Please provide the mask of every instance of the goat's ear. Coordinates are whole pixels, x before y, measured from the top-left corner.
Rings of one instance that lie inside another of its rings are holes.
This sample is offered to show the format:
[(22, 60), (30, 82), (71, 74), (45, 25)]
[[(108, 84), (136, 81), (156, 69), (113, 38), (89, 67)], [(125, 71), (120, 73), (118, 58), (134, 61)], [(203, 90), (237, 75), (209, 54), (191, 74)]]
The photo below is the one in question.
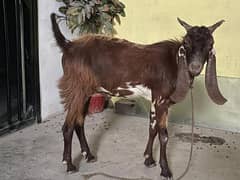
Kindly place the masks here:
[(189, 30), (193, 27), (187, 23), (179, 18), (177, 18), (178, 22), (186, 29), (187, 32)]
[(190, 87), (190, 76), (188, 70), (186, 59), (186, 57), (184, 56), (180, 57), (179, 56), (178, 65), (178, 70), (177, 77), (176, 88), (172, 95), (170, 97), (171, 100), (176, 103), (181, 101), (185, 98)]
[(213, 25), (208, 27), (209, 30), (212, 34), (224, 21), (225, 23), (225, 20), (221, 20), (219, 21)]
[(218, 85), (216, 71), (216, 61), (215, 50), (213, 49), (210, 53), (209, 58), (207, 64), (205, 78), (205, 83), (207, 91), (209, 96), (215, 104), (221, 105), (225, 103), (227, 101), (223, 96), (219, 90)]

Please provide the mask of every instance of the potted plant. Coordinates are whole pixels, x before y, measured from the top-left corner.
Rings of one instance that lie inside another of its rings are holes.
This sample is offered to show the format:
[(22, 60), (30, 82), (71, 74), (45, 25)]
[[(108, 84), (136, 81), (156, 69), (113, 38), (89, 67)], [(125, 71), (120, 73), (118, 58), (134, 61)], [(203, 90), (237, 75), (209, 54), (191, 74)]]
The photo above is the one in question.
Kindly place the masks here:
[[(109, 36), (113, 36), (117, 33), (114, 27), (115, 23), (121, 24), (120, 16), (125, 17), (125, 5), (118, 0), (55, 0), (64, 4), (59, 8), (59, 12), (63, 15), (62, 16), (58, 16), (59, 20), (64, 20), (67, 26), (72, 32), (77, 31), (81, 35), (89, 33), (98, 34), (104, 34)], [(88, 112), (91, 113), (101, 112), (105, 108), (107, 103), (108, 103), (110, 98), (105, 96), (101, 94), (94, 94), (91, 98), (89, 104)]]
[(77, 30), (80, 35), (87, 33), (104, 34), (112, 36), (116, 34), (116, 31), (114, 27), (115, 23), (121, 24), (120, 16), (125, 17), (125, 5), (118, 0), (55, 0), (64, 4), (59, 8), (59, 12), (61, 12), (63, 16), (60, 17), (60, 19), (65, 20), (68, 28), (73, 32)]

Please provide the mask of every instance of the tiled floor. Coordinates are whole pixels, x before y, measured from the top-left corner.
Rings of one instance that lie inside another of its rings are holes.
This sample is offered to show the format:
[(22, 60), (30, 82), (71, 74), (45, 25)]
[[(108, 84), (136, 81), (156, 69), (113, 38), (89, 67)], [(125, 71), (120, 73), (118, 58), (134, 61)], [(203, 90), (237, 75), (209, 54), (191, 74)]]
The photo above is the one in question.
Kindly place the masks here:
[[(62, 158), (63, 142), (61, 131), (64, 115), (60, 114), (49, 119), (44, 123), (34, 125), (25, 129), (0, 138), (0, 180), (66, 180), (83, 180), (88, 179), (92, 180), (125, 179), (160, 179), (160, 169), (159, 165), (150, 169), (146, 168), (143, 164), (144, 159), (143, 154), (147, 139), (148, 133), (148, 120), (143, 118), (113, 114), (111, 108), (102, 113), (93, 115), (86, 120), (86, 132), (90, 147), (94, 155), (97, 155), (97, 162), (93, 163), (86, 163), (80, 154), (79, 142), (74, 134), (73, 149), (73, 155), (74, 163), (79, 169), (78, 173), (68, 174), (65, 171), (66, 167), (61, 162)], [(240, 134), (204, 128), (196, 128), (196, 132), (198, 136), (194, 146), (194, 151), (193, 158), (190, 170), (184, 179), (189, 180), (240, 180)], [(170, 138), (168, 148), (168, 155), (169, 163), (174, 175), (175, 179), (182, 173), (186, 165), (188, 159), (190, 147), (189, 139), (186, 135), (177, 133), (190, 133), (190, 127), (188, 126), (170, 123), (169, 128), (169, 134)], [(159, 156), (159, 145), (158, 138), (156, 138), (154, 149), (154, 157), (158, 162)], [(217, 145), (221, 141), (209, 137), (213, 136), (225, 140), (225, 144)]]

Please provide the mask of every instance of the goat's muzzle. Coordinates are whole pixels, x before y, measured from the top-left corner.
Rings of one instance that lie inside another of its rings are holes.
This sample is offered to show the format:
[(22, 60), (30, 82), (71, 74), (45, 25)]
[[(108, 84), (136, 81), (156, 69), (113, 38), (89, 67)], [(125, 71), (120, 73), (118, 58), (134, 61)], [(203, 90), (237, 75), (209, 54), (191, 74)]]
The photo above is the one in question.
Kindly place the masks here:
[(193, 61), (193, 62), (189, 64), (189, 70), (192, 76), (196, 76), (200, 74), (202, 70), (203, 65), (202, 64), (200, 61)]

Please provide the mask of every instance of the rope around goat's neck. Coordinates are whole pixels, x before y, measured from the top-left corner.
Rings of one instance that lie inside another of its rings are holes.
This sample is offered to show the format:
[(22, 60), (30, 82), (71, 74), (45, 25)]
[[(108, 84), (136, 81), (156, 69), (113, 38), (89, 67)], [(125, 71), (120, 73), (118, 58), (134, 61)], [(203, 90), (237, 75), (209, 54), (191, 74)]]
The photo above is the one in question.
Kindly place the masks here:
[(176, 180), (179, 180), (183, 178), (188, 172), (189, 171), (192, 158), (193, 152), (194, 136), (194, 128), (195, 124), (194, 113), (194, 104), (193, 93), (193, 89), (191, 86), (191, 98), (192, 114), (192, 119), (191, 134), (191, 147), (190, 151), (189, 158), (186, 169), (185, 170), (182, 174), (182, 175), (177, 178)]

